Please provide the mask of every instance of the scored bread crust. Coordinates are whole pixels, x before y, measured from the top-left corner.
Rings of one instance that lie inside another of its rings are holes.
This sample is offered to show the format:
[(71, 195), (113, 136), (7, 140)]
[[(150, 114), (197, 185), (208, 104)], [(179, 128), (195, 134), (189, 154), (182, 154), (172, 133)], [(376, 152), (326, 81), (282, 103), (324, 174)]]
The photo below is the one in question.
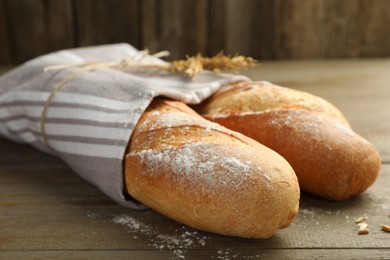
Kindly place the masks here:
[(299, 202), (299, 186), (294, 171), (284, 158), (268, 148), (247, 137), (204, 119), (184, 104), (179, 102), (155, 99), (141, 118), (135, 128), (129, 144), (129, 150), (125, 158), (125, 179), (127, 191), (131, 196), (153, 209), (179, 222), (198, 229), (225, 235), (254, 238), (269, 238), (279, 228), (285, 228), (291, 223), (297, 214)]
[(301, 189), (310, 193), (332, 200), (344, 200), (365, 191), (375, 180), (379, 172), (381, 162), (379, 153), (372, 144), (351, 130), (349, 124), (339, 110), (323, 99), (306, 93), (273, 85), (267, 82), (240, 82), (220, 91), (197, 107), (197, 111), (208, 119), (254, 139), (279, 153), (291, 164), (297, 175)]
[(349, 124), (343, 114), (334, 106), (325, 100), (317, 96), (305, 92), (278, 86), (266, 81), (255, 82), (241, 81), (227, 86), (218, 91), (208, 99), (195, 108), (197, 112), (208, 117), (217, 117), (243, 114), (283, 108), (300, 109), (315, 112), (321, 112), (333, 117), (349, 127)]

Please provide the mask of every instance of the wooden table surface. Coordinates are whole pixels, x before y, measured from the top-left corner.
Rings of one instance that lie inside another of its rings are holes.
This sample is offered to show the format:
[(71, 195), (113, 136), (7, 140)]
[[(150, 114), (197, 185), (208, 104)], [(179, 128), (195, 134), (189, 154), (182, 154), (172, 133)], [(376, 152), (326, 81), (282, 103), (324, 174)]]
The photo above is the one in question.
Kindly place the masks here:
[[(151, 210), (135, 211), (118, 206), (98, 190), (79, 177), (62, 162), (25, 145), (15, 144), (0, 137), (0, 259), (193, 259), (390, 259), (390, 233), (381, 232), (380, 224), (390, 224), (390, 95), (390, 59), (372, 60), (322, 61), (291, 61), (265, 62), (260, 66), (244, 73), (255, 79), (271, 81), (278, 84), (310, 92), (323, 97), (338, 106), (350, 121), (355, 131), (373, 143), (379, 150), (383, 160), (381, 173), (376, 183), (362, 195), (344, 202), (331, 202), (302, 193), (300, 212), (296, 220), (289, 228), (278, 231), (272, 238), (264, 240), (245, 239), (221, 236), (198, 231), (174, 222)], [(370, 231), (369, 235), (357, 235), (357, 226), (354, 222), (359, 216), (366, 216)]]

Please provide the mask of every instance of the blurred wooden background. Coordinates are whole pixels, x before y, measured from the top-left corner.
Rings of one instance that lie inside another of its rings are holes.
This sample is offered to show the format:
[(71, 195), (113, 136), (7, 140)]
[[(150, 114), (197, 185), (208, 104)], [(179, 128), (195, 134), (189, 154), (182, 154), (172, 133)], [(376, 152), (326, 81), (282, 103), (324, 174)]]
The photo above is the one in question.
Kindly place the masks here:
[(57, 50), (67, 48), (117, 42), (128, 42), (138, 48), (148, 48), (152, 51), (167, 50), (172, 52), (171, 58), (179, 58), (200, 52), (209, 56), (223, 50), (229, 54), (239, 53), (252, 56), (258, 59), (313, 59), (336, 58), (375, 57), (390, 56), (390, 0), (209, 0), (30, 0), (0, 0), (0, 65), (9, 64), (18, 64), (38, 55)]

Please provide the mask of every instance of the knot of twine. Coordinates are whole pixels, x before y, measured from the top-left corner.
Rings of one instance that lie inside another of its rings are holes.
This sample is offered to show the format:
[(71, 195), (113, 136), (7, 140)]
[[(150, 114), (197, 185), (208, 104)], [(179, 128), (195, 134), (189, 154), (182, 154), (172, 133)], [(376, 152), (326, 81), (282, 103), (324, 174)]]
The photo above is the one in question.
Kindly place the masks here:
[[(70, 68), (75, 68), (79, 67), (79, 69), (55, 85), (44, 105), (41, 115), (40, 128), (44, 143), (48, 148), (52, 149), (48, 142), (48, 139), (45, 128), (47, 117), (47, 112), (52, 101), (55, 96), (65, 85), (84, 73), (93, 71), (104, 68), (111, 68), (123, 70), (128, 69), (135, 68), (158, 69), (186, 75), (192, 79), (202, 72), (204, 70), (209, 70), (215, 72), (219, 72), (222, 70), (236, 70), (254, 67), (257, 62), (254, 58), (237, 55), (231, 57), (225, 55), (221, 52), (212, 57), (205, 57), (199, 54), (195, 56), (188, 56), (183, 60), (175, 60), (169, 63), (163, 64), (156, 64), (151, 62), (147, 62), (142, 59), (150, 54), (148, 50), (138, 51), (136, 55), (126, 58), (119, 62), (87, 62), (75, 64), (70, 64), (50, 66), (44, 68), (44, 72), (64, 70)], [(156, 58), (160, 58), (169, 56), (169, 51), (162, 51), (151, 55)]]

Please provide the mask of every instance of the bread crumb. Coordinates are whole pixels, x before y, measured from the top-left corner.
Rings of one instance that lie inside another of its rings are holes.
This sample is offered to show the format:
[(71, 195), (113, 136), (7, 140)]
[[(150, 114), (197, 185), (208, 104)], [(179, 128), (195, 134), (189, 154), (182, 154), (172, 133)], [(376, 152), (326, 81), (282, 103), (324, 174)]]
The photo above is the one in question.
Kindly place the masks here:
[(382, 231), (389, 233), (390, 233), (390, 225), (386, 225), (382, 224), (381, 227)]
[(365, 235), (369, 234), (369, 229), (363, 229), (358, 231), (358, 235)]
[(366, 217), (361, 217), (359, 218), (354, 222), (359, 226), (358, 235), (364, 235), (369, 234), (368, 224), (365, 222), (364, 222), (366, 219)]
[(368, 226), (368, 224), (364, 222), (358, 224), (359, 226), (359, 230), (364, 229), (366, 229)]
[(355, 222), (356, 223), (361, 223), (366, 221), (368, 219), (365, 217), (360, 217), (356, 219)]

